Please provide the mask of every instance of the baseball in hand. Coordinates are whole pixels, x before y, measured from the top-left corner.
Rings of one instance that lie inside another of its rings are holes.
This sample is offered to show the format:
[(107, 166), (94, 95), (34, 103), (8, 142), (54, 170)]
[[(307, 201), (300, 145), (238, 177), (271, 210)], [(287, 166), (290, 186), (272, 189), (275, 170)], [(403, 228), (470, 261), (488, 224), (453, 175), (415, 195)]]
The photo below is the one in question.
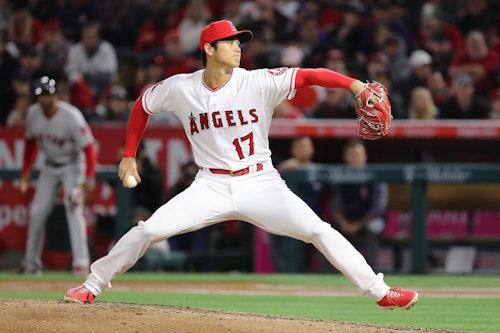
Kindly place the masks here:
[(125, 183), (125, 187), (129, 188), (133, 188), (137, 186), (138, 184), (138, 183), (134, 177), (133, 175), (129, 175), (126, 180)]

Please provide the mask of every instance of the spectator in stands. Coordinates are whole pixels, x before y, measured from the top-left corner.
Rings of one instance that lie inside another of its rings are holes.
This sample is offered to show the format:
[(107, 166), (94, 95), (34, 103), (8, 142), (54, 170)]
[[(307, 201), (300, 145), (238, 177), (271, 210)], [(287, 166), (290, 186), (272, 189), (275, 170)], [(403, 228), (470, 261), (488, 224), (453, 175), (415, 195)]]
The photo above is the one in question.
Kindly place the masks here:
[[(40, 1), (30, 1), (31, 4), (30, 7), (32, 15), (38, 19), (42, 22), (46, 22), (52, 19), (59, 19), (60, 15), (62, 11), (63, 7), (67, 5), (67, 1), (51, 1), (44, 0)], [(7, 2), (6, 0), (2, 2)]]
[(146, 65), (144, 69), (144, 75), (143, 73), (144, 78), (142, 84), (138, 88), (137, 95), (141, 94), (148, 88), (152, 85), (164, 79), (165, 77), (164, 69), (165, 65), (165, 57), (162, 55), (151, 56), (147, 61)]
[[(370, 182), (349, 183), (337, 185), (333, 187), (332, 213), (334, 224), (343, 235), (352, 242), (355, 247), (363, 254), (369, 264), (377, 269), (378, 264), (377, 259), (380, 247), (380, 237), (385, 227), (385, 214), (388, 203), (388, 187), (386, 183), (368, 181)], [(367, 154), (364, 142), (360, 139), (356, 138), (348, 140), (344, 146), (343, 158), (346, 165), (353, 168), (359, 169), (365, 167), (367, 163)]]
[(475, 93), (475, 90), (472, 77), (468, 74), (464, 73), (460, 73), (454, 77), (452, 86), (453, 94), (440, 107), (440, 119), (487, 119), (490, 108), (486, 100), (481, 96)]
[(62, 28), (58, 19), (51, 19), (43, 25), (43, 40), (35, 47), (40, 61), (40, 65), (43, 69), (44, 73), (57, 80), (64, 74), (65, 68), (67, 62), (70, 44), (68, 40), (66, 40), (62, 33)]
[(304, 50), (296, 43), (290, 43), (285, 45), (281, 51), (280, 60), (280, 65), (290, 67), (298, 67), (302, 66), (305, 56), (306, 56)]
[(189, 73), (194, 71), (198, 69), (199, 64), (197, 58), (191, 55), (186, 54), (180, 40), (180, 36), (178, 30), (171, 30), (164, 36), (164, 40), (163, 49), (160, 55), (164, 56), (165, 60), (164, 74), (165, 78), (167, 78), (173, 75), (183, 73)]
[(347, 95), (344, 90), (336, 88), (326, 89), (326, 95), (325, 99), (320, 102), (314, 109), (311, 113), (311, 118), (324, 119), (331, 119), (335, 118), (338, 119), (342, 118), (347, 119), (355, 119), (356, 117), (354, 112), (354, 108), (352, 96)]
[(486, 24), (490, 24), (494, 22), (495, 18), (494, 10), (491, 7), (488, 0), (463, 0), (463, 6), (461, 14), (456, 23), (462, 34), (465, 36), (471, 31), (476, 30), (481, 30)]
[(432, 58), (428, 52), (424, 50), (414, 50), (410, 55), (409, 59), (409, 63), (411, 70), (411, 74), (407, 78), (402, 81), (398, 82), (394, 82), (394, 91), (398, 93), (402, 97), (403, 101), (403, 105), (407, 108), (409, 104), (411, 91), (418, 86), (427, 86), (428, 81), (432, 74)]
[[(283, 174), (290, 170), (303, 167), (309, 167), (314, 164), (313, 161), (314, 152), (315, 152), (314, 144), (311, 138), (305, 136), (301, 136), (293, 140), (293, 141), (290, 147), (290, 158), (287, 159), (279, 163), (277, 169), (280, 174)], [(319, 206), (315, 205), (316, 209)]]
[(345, 75), (353, 76), (354, 74), (350, 73), (347, 67), (346, 58), (345, 60), (345, 55), (342, 49), (334, 48), (327, 51), (326, 56), (324, 67), (328, 69), (332, 70)]
[[(74, 43), (78, 42), (81, 37), (81, 32), (84, 26), (89, 22), (102, 22), (101, 10), (100, 6), (103, 1), (95, 0), (71, 0), (69, 1), (63, 1), (59, 11), (58, 17), (61, 22), (65, 36)], [(106, 0), (105, 2), (111, 1), (110, 0)]]
[(17, 95), (15, 104), (13, 110), (9, 114), (6, 123), (6, 127), (25, 127), (26, 123), (26, 118), (28, 109), (32, 102), (29, 94), (20, 94), (22, 95)]
[(391, 0), (389, 1), (377, 1), (373, 6), (368, 25), (364, 30), (366, 35), (364, 52), (369, 53), (375, 52), (381, 49), (385, 40), (391, 35), (396, 35), (403, 44), (404, 42), (404, 49), (409, 48), (413, 45), (414, 33), (410, 28), (408, 15), (405, 14), (405, 10), (400, 5)]
[(117, 85), (121, 86), (125, 88), (130, 99), (135, 100), (139, 95), (138, 93), (140, 88), (141, 80), (141, 70), (138, 57), (132, 53), (126, 53), (128, 54), (123, 54), (119, 62), (119, 66), (117, 75), (115, 75), (112, 81), (111, 85)]
[(22, 75), (28, 78), (32, 81), (37, 79), (42, 73), (43, 69), (41, 66), (39, 57), (34, 46), (30, 44), (24, 44), (19, 47), (20, 54), (18, 58), (19, 64), (19, 76), (22, 72)]
[(369, 81), (373, 81), (381, 75), (388, 73), (388, 58), (385, 53), (380, 52), (376, 52), (368, 55), (366, 63), (366, 75), (365, 80)]
[[(286, 14), (279, 7), (279, 3), (276, 4), (276, 9), (281, 13), (291, 20), (294, 26), (298, 25), (305, 17), (315, 18), (318, 22), (323, 23), (322, 19), (322, 15), (327, 12), (329, 7), (326, 3), (313, 0), (305, 0), (300, 2), (299, 6), (295, 14), (291, 18)], [(336, 14), (336, 19), (335, 24), (340, 24), (342, 20), (341, 16), (342, 14), (338, 8), (335, 8)]]
[(300, 48), (304, 54), (304, 58), (302, 61), (303, 67), (318, 67), (324, 63), (324, 54), (326, 50), (325, 43), (321, 39), (318, 21), (313, 17), (304, 17), (302, 21), (298, 23), (297, 30), (297, 35), (294, 42)]
[[(299, 28), (303, 22), (300, 24), (291, 24), (287, 17), (280, 13), (275, 7), (275, 2), (272, 0), (259, 0), (255, 1), (242, 1), (240, 11), (244, 14), (244, 19), (240, 22), (240, 26), (252, 29), (261, 25), (266, 24), (270, 26), (274, 34), (275, 41), (282, 44), (286, 42), (290, 34), (299, 35), (299, 31), (292, 31), (293, 28), (299, 29)], [(308, 25), (305, 29), (310, 29)]]
[(245, 15), (241, 10), (241, 6), (242, 0), (227, 0), (223, 2), (220, 15), (216, 20), (228, 20), (232, 22), (236, 26), (241, 26), (242, 21), (246, 18)]
[(104, 105), (96, 108), (96, 114), (89, 119), (92, 121), (116, 121), (126, 123), (128, 120), (131, 108), (129, 107), (130, 100), (126, 90), (123, 86), (115, 85), (110, 87), (108, 94), (104, 98)]
[(189, 54), (196, 55), (199, 53), (199, 38), (201, 31), (211, 18), (211, 14), (206, 2), (206, 0), (189, 0), (187, 3), (183, 19), (180, 21), (178, 31), (179, 29), (180, 38), (184, 51)]
[(275, 68), (280, 66), (280, 57), (283, 46), (275, 41), (274, 37), (275, 37), (272, 26), (269, 24), (264, 23), (254, 30), (254, 37), (247, 45), (248, 51), (243, 54), (244, 59), (249, 53), (253, 59), (254, 67), (243, 67), (248, 69), (259, 68)]
[(491, 103), (491, 108), (489, 113), (488, 116), (489, 119), (495, 119), (500, 120), (500, 88), (497, 88), (497, 89), (493, 91), (490, 97)]
[(7, 1), (0, 1), (0, 31), (5, 32), (8, 22), (10, 15), (11, 8), (10, 6), (11, 4)]
[(439, 108), (441, 104), (445, 102), (449, 98), (450, 94), (446, 81), (444, 78), (442, 73), (438, 71), (434, 71), (430, 77), (427, 86), (430, 91), (435, 105)]
[(414, 39), (419, 27), (419, 16), (414, 14), (419, 12), (421, 4), (419, 1), (395, 0), (388, 0), (388, 11), (390, 19), (390, 24), (391, 30), (398, 38), (402, 39), (405, 48), (411, 48), (414, 44)]
[(346, 6), (342, 12), (342, 24), (335, 26), (328, 32), (328, 44), (335, 48), (340, 49), (344, 52), (347, 65), (347, 68), (358, 76), (363, 73), (364, 65), (364, 61), (363, 56), (365, 48), (364, 41), (366, 32), (363, 28), (363, 15), (365, 15), (365, 7), (357, 2), (352, 2), (350, 5)]
[[(481, 30), (478, 30), (484, 35), (489, 49), (495, 52), (499, 55), (500, 55), (500, 31), (498, 30), (498, 26), (495, 24), (490, 24), (486, 26)], [(498, 80), (499, 86), (500, 84), (500, 80)]]
[[(313, 168), (315, 164), (313, 160), (315, 149), (313, 141), (308, 137), (302, 136), (294, 139), (290, 147), (290, 158), (284, 160), (277, 165), (278, 172), (283, 176), (288, 172), (293, 170)], [(283, 272), (287, 271), (289, 257), (286, 253), (286, 241), (284, 237), (278, 235), (270, 234), (269, 237), (271, 256), (274, 272)], [(316, 213), (321, 214), (323, 209), (323, 202), (327, 189), (321, 182), (313, 182), (305, 185), (301, 190), (303, 199)], [(304, 244), (297, 244), (301, 249), (301, 258), (293, 258), (294, 262), (298, 260), (302, 270), (308, 269), (309, 265), (311, 248)]]
[(32, 75), (29, 71), (21, 70), (15, 74), (15, 75), (12, 81), (12, 85), (13, 91), (15, 96), (24, 95), (30, 95), (32, 92), (32, 87), (33, 79)]
[(141, 27), (137, 37), (136, 43), (134, 49), (137, 53), (147, 58), (149, 57), (151, 52), (162, 47), (164, 42), (164, 37), (167, 32), (168, 31), (176, 28), (176, 15), (178, 7), (175, 1), (165, 1), (163, 2), (157, 2), (150, 19), (145, 22)]
[(426, 50), (430, 49), (429, 45), (436, 34), (443, 34), (447, 35), (451, 43), (454, 52), (457, 52), (463, 49), (464, 45), (464, 39), (459, 29), (454, 25), (446, 21), (442, 9), (436, 4), (432, 2), (427, 2), (422, 6), (421, 15), (420, 28), (417, 33), (416, 42), (417, 47)]
[(443, 33), (436, 33), (431, 39), (428, 44), (428, 50), (432, 58), (432, 66), (434, 71), (439, 71), (447, 81), (448, 79), (448, 71), (452, 60), (455, 55), (449, 38), (447, 34)]
[(101, 9), (102, 37), (111, 43), (115, 48), (120, 60), (122, 54), (126, 54), (134, 49), (138, 34), (141, 27), (152, 15), (154, 5), (154, 1), (120, 0), (107, 0), (100, 2)]
[(438, 115), (439, 111), (434, 102), (431, 94), (430, 90), (424, 87), (415, 87), (412, 92), (411, 97), (409, 108), (409, 119), (415, 119), (419, 120), (428, 119), (436, 119)]
[(91, 88), (96, 103), (100, 98), (104, 90), (111, 82), (113, 76), (117, 74), (118, 66), (118, 62), (115, 49), (109, 42), (101, 39), (100, 34), (100, 25), (97, 21), (88, 22), (82, 27), (81, 36), (81, 41), (71, 46), (69, 50), (68, 59), (66, 70), (68, 77), (72, 83), (79, 82), (83, 82)]
[(42, 23), (37, 18), (33, 17), (30, 11), (30, 5), (29, 1), (23, 0), (19, 0), (12, 2), (10, 15), (7, 26), (7, 32), (8, 40), (12, 42), (17, 46), (24, 45), (35, 45), (42, 41)]
[(388, 61), (386, 65), (388, 73), (393, 82), (400, 82), (406, 79), (410, 75), (410, 71), (409, 60), (407, 54), (406, 45), (401, 38), (394, 34), (390, 34), (383, 42), (381, 49), (382, 53), (386, 56)]
[(476, 92), (486, 97), (496, 86), (496, 75), (500, 67), (500, 56), (493, 50), (489, 49), (484, 36), (481, 32), (474, 30), (468, 33), (466, 37), (466, 48), (457, 53), (450, 65), (449, 72), (450, 78), (458, 74), (465, 73), (472, 77)]
[(278, 0), (280, 1), (276, 1), (275, 7), (278, 11), (278, 12), (286, 17), (290, 20), (294, 20), (297, 14), (297, 13), (301, 8), (300, 9), (301, 4), (301, 1), (293, 0)]

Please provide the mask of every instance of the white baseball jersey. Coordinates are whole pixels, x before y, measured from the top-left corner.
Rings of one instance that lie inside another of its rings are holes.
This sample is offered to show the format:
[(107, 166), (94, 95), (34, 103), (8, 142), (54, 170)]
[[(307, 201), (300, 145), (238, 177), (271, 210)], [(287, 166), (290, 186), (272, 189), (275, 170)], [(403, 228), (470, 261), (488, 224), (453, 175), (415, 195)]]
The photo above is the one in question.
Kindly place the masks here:
[(75, 107), (63, 101), (57, 101), (57, 107), (58, 111), (52, 116), (48, 118), (43, 112), (39, 103), (35, 103), (29, 108), (27, 116), (26, 129), (26, 137), (29, 139), (35, 139), (39, 148), (43, 151), (47, 162), (63, 165), (75, 162), (78, 160), (83, 161), (83, 156), (82, 149), (94, 140), (88, 125), (80, 111)]
[(295, 93), (294, 82), (297, 69), (283, 67), (276, 69), (264, 69), (249, 71), (239, 68), (234, 68), (228, 82), (214, 90), (204, 85), (203, 76), (204, 71), (200, 70), (191, 74), (183, 74), (170, 77), (149, 88), (143, 96), (143, 107), (148, 114), (153, 115), (162, 112), (172, 112), (178, 116), (192, 146), (195, 161), (200, 167), (239, 170), (254, 164), (268, 162), (272, 153), (269, 148), (268, 135), (274, 108), (286, 98), (291, 99)]

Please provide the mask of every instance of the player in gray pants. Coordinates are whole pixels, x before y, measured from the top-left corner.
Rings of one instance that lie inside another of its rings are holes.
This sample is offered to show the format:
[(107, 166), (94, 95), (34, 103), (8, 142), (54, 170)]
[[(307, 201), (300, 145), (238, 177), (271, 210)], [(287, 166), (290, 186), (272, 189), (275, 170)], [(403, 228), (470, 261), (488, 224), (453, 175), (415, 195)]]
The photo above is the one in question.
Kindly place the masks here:
[(23, 164), (20, 182), (20, 191), (25, 194), (29, 185), (31, 167), (34, 162), (38, 147), (44, 154), (45, 160), (41, 167), (36, 190), (30, 209), (30, 217), (25, 255), (20, 271), (29, 274), (36, 274), (41, 273), (43, 267), (41, 259), (45, 222), (53, 207), (54, 201), (62, 184), (64, 191), (64, 205), (68, 226), (73, 259), (72, 264), (72, 271), (74, 275), (84, 276), (88, 274), (90, 261), (87, 240), (86, 224), (83, 213), (85, 198), (89, 197), (94, 187), (96, 158), (93, 135), (81, 112), (75, 107), (58, 99), (55, 80), (44, 75), (35, 87), (34, 92), (38, 101), (28, 109), (26, 128), (25, 149), (23, 157)]

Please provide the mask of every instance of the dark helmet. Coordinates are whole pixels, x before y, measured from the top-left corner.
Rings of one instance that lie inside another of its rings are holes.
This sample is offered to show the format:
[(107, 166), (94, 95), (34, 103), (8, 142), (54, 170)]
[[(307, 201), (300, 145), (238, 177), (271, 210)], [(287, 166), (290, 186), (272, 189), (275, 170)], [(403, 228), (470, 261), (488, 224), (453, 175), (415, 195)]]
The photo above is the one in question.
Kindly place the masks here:
[(44, 76), (39, 79), (35, 85), (34, 90), (34, 94), (37, 96), (43, 94), (47, 94), (52, 95), (56, 93), (56, 82), (54, 79), (47, 77), (49, 76)]

